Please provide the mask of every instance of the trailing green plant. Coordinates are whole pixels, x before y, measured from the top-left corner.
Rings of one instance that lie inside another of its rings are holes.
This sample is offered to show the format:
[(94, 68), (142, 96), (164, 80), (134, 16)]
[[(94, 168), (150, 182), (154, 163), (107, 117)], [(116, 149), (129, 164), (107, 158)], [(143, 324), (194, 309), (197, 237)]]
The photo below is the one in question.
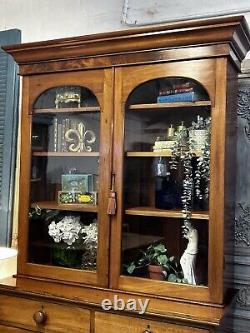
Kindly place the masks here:
[(207, 130), (208, 134), (207, 141), (204, 148), (201, 150), (202, 154), (197, 160), (197, 166), (196, 170), (193, 169), (192, 160), (193, 156), (192, 150), (195, 150), (194, 143), (189, 141), (186, 129), (182, 130), (175, 134), (175, 145), (172, 151), (172, 155), (170, 159), (170, 170), (176, 170), (181, 164), (183, 167), (182, 192), (181, 198), (183, 219), (183, 236), (185, 239), (191, 226), (191, 219), (193, 202), (194, 196), (200, 200), (204, 199), (208, 199), (209, 195), (210, 165), (210, 132), (211, 118), (202, 119), (204, 118), (197, 115), (197, 122), (192, 122), (192, 126), (188, 128), (188, 131), (195, 130)]
[(137, 261), (132, 261), (130, 264), (126, 265), (126, 269), (129, 274), (133, 274), (136, 269), (146, 267), (150, 265), (155, 265), (160, 266), (164, 269), (162, 272), (166, 280), (170, 282), (187, 283), (187, 282), (184, 278), (182, 271), (179, 266), (174, 256), (169, 256), (167, 249), (163, 243), (159, 243), (157, 244), (153, 244), (147, 247), (145, 251), (141, 251), (142, 255)]
[(29, 214), (29, 219), (33, 221), (38, 220), (42, 220), (46, 222), (48, 222), (56, 218), (57, 216), (59, 219), (59, 211), (57, 210), (42, 209), (37, 205), (36, 205), (30, 209)]

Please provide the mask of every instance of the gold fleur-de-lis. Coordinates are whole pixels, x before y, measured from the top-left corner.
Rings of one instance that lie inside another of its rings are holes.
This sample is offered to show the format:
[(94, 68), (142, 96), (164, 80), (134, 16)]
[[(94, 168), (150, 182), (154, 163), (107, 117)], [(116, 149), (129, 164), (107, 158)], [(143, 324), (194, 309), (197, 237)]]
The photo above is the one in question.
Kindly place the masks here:
[(89, 146), (94, 143), (96, 141), (96, 137), (93, 131), (91, 130), (86, 130), (85, 126), (83, 122), (79, 122), (77, 126), (77, 129), (69, 129), (65, 134), (65, 138), (66, 142), (72, 143), (69, 146), (69, 151), (74, 152), (91, 152), (93, 147)]

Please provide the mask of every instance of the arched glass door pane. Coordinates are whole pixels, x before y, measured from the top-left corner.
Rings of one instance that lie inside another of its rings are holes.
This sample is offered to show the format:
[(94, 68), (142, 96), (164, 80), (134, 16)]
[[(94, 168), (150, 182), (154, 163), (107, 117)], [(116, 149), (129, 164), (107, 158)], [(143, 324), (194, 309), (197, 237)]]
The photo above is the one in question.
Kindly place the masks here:
[(191, 78), (181, 77), (162, 77), (143, 83), (134, 89), (127, 99), (125, 114), (125, 128), (124, 149), (125, 153), (123, 202), (124, 208), (121, 274), (129, 276), (156, 279), (172, 282), (196, 285), (208, 285), (208, 244), (209, 200), (211, 103), (207, 92), (201, 84)]
[(39, 96), (34, 105), (32, 112), (32, 160), (30, 174), (30, 200), (28, 261), (33, 263), (77, 269), (90, 270), (96, 270), (98, 233), (98, 206), (99, 162), (100, 130), (100, 107), (96, 96), (87, 88), (79, 86), (60, 86), (48, 90)]

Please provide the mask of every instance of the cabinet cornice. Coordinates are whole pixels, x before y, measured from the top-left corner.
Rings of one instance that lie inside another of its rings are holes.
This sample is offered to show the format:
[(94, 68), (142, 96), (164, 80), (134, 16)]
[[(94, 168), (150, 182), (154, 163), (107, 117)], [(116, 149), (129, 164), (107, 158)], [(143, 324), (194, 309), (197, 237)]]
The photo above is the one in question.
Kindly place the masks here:
[(42, 42), (35, 42), (9, 46), (4, 48), (7, 52), (11, 54), (19, 65), (44, 62), (72, 59), (79, 59), (92, 56), (94, 57), (118, 54), (125, 54), (130, 52), (143, 51), (149, 51), (163, 49), (176, 49), (185, 48), (189, 46), (198, 45), (204, 46), (216, 44), (229, 44), (239, 61), (243, 59), (250, 47), (250, 36), (247, 28), (247, 24), (243, 16), (236, 16), (232, 17), (228, 17), (212, 19), (186, 21), (157, 25), (135, 29), (89, 35), (72, 38), (66, 38), (53, 40)]

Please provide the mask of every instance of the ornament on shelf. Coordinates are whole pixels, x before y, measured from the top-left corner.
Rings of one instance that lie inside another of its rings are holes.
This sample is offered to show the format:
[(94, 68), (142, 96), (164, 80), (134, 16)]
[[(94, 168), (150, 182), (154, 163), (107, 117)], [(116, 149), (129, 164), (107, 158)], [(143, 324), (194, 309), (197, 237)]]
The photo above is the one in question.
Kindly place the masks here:
[(166, 152), (169, 151), (170, 153), (175, 144), (175, 129), (171, 123), (170, 125), (167, 129), (167, 133), (166, 136), (162, 137), (157, 137), (153, 147), (153, 151), (156, 152)]
[(91, 144), (92, 144), (96, 141), (96, 137), (93, 131), (91, 130), (86, 130), (85, 125), (83, 122), (79, 122), (76, 129), (70, 128), (72, 129), (67, 130), (65, 134), (65, 138), (66, 142), (70, 143), (68, 149), (72, 152), (91, 152), (92, 150)]
[[(55, 103), (56, 108), (59, 108), (60, 105), (66, 103), (64, 104), (73, 103), (77, 103), (78, 108), (80, 107), (81, 99), (81, 95), (79, 91), (79, 93), (74, 90), (65, 90), (65, 91), (61, 91), (56, 94)], [(63, 90), (63, 88), (61, 89)]]
[(195, 269), (196, 259), (198, 251), (198, 231), (190, 224), (188, 232), (185, 234), (185, 238), (189, 239), (188, 240), (188, 244), (180, 260), (180, 263), (183, 271), (184, 277), (188, 282), (190, 284), (197, 285)]

